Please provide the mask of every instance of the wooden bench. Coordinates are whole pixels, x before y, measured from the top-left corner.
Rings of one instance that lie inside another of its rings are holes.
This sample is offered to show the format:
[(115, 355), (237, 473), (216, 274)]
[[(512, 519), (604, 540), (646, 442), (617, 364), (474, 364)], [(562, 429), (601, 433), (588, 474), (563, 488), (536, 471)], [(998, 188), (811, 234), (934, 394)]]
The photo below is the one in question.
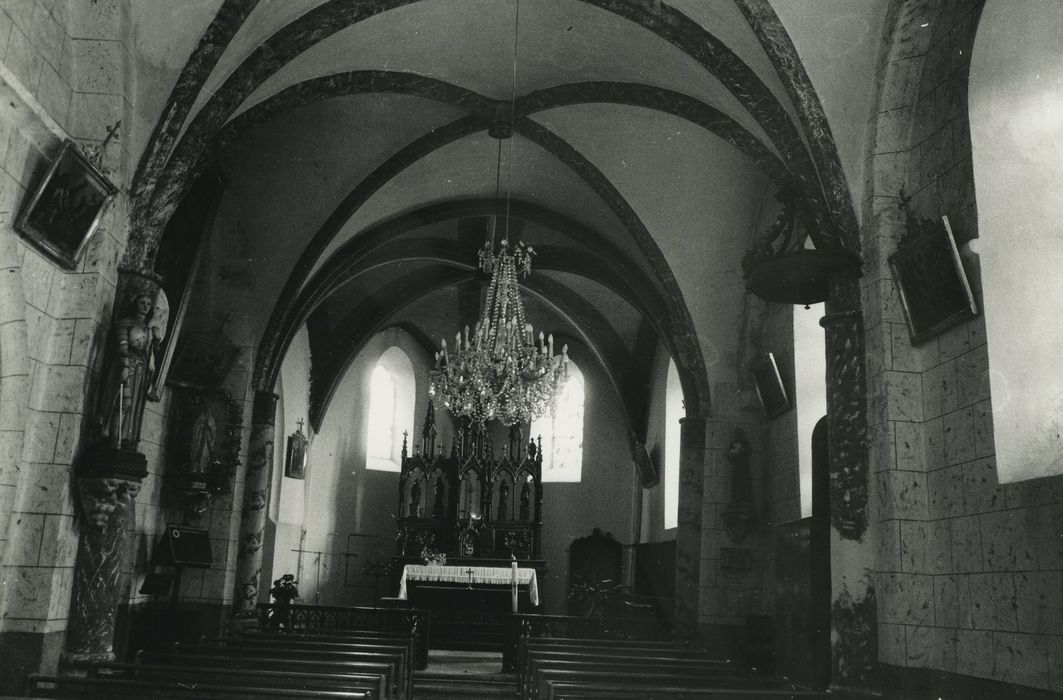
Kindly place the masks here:
[(296, 690), (257, 685), (218, 685), (206, 683), (189, 684), (180, 682), (93, 678), (32, 674), (27, 679), (27, 697), (68, 698), (72, 695), (91, 700), (108, 700), (115, 697), (147, 698), (168, 700), (194, 698), (198, 700), (254, 700), (261, 697), (276, 700), (375, 700), (372, 691), (347, 690)]
[(400, 671), (408, 668), (403, 662), (405, 651), (400, 648), (369, 650), (333, 649), (296, 644), (288, 648), (258, 646), (252, 643), (212, 645), (174, 644), (175, 655), (215, 656), (232, 657), (245, 661), (255, 659), (270, 660), (276, 668), (298, 661), (357, 663), (379, 663), (387, 675), (389, 688), (399, 700), (409, 698), (412, 687), (412, 669), (404, 674)]
[(703, 685), (680, 682), (667, 682), (655, 687), (633, 687), (627, 684), (602, 681), (591, 684), (559, 681), (552, 682), (547, 697), (551, 700), (670, 700), (674, 698), (690, 698), (696, 700), (752, 700), (760, 698), (774, 700), (805, 698), (830, 698), (828, 694), (817, 691), (776, 688), (726, 688), (713, 685)]
[(185, 666), (174, 664), (155, 664), (111, 662), (96, 662), (89, 669), (89, 678), (122, 679), (144, 681), (170, 681), (192, 686), (203, 684), (215, 685), (260, 686), (298, 690), (370, 691), (373, 698), (384, 700), (388, 697), (385, 676), (378, 674), (367, 674), (343, 671), (328, 673), (272, 669), (250, 668)]
[(526, 674), (520, 678), (519, 686), (521, 690), (528, 688), (528, 695), (534, 695), (538, 681), (544, 674), (561, 671), (598, 671), (617, 674), (631, 672), (669, 676), (679, 676), (731, 680), (762, 678), (763, 674), (729, 664), (704, 664), (684, 659), (670, 659), (666, 657), (617, 659), (609, 656), (591, 657), (576, 657), (549, 659), (531, 658)]
[[(138, 651), (137, 663), (156, 665), (171, 665), (204, 669), (217, 668), (275, 670), (323, 674), (342, 673), (353, 673), (373, 675), (383, 678), (387, 698), (398, 700), (409, 697), (405, 690), (397, 681), (394, 664), (378, 661), (361, 661), (331, 658), (289, 658), (242, 653), (225, 654), (221, 653), (192, 654), (188, 653), (176, 654)], [(222, 647), (215, 651), (225, 651)]]
[(265, 650), (269, 653), (281, 651), (286, 653), (290, 651), (381, 653), (389, 656), (398, 654), (398, 675), (408, 687), (412, 689), (413, 669), (412, 649), (409, 641), (387, 640), (382, 641), (368, 640), (362, 637), (338, 638), (322, 640), (293, 637), (280, 639), (255, 636), (207, 638), (201, 639), (200, 646), (210, 646), (230, 648), (256, 648)]

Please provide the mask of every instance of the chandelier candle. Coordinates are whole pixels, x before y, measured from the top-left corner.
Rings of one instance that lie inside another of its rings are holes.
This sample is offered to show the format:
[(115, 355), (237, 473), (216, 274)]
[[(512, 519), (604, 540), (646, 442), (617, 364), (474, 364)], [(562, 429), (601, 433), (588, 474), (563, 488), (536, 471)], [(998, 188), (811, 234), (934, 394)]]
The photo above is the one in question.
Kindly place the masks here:
[(472, 341), (468, 325), (456, 335), (454, 353), (449, 353), (445, 338), (441, 340), (441, 351), (435, 354), (436, 368), (429, 372), (429, 395), (442, 398), (444, 404), (454, 415), (471, 418), (482, 424), (495, 419), (506, 425), (530, 421), (552, 411), (555, 399), (567, 375), (567, 345), (563, 346), (561, 355), (554, 355), (553, 335), (539, 334), (536, 346), (533, 325), (526, 320), (518, 282), (518, 270), (524, 277), (530, 273), (533, 249), (519, 242), (513, 248), (503, 239), (496, 254), (488, 242), (478, 253), (480, 268), (491, 277), (479, 319), (472, 328)]

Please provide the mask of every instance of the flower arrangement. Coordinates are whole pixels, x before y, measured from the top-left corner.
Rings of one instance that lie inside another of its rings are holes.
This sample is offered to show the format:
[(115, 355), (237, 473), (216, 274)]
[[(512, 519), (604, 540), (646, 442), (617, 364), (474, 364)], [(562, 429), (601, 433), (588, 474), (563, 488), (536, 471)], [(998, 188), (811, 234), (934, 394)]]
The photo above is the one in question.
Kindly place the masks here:
[(290, 604), (299, 595), (297, 586), (298, 584), (293, 574), (288, 573), (273, 582), (273, 586), (269, 592), (277, 604), (286, 605)]
[(425, 546), (422, 550), (421, 557), (425, 564), (426, 565), (437, 565), (442, 566), (446, 565), (447, 558), (446, 554), (430, 546)]

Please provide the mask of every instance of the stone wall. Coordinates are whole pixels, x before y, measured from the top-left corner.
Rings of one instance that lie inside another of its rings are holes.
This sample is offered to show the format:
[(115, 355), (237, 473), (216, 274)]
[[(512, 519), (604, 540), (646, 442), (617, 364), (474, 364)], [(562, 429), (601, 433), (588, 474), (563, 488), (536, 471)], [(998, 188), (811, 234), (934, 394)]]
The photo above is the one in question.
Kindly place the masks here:
[[(66, 625), (78, 528), (69, 467), (79, 446), (88, 387), (97, 368), (96, 353), (109, 321), (117, 277), (117, 261), (127, 236), (126, 193), (130, 156), (121, 138), (106, 148), (102, 161), (112, 180), (123, 189), (107, 212), (75, 271), (62, 268), (17, 234), (13, 223), (33, 188), (38, 184), (64, 138), (72, 138), (84, 146), (100, 145), (108, 127), (121, 120), (123, 134), (134, 128), (129, 99), (131, 88), (128, 4), (19, 0), (0, 5), (0, 175), (0, 265), (4, 279), (0, 302), (0, 427), (0, 510), (6, 519), (0, 535), (3, 592), (0, 646), (18, 651), (5, 664), (5, 672), (16, 675), (43, 662), (44, 668), (54, 667)], [(10, 685), (13, 676), (5, 676), (0, 683)]]
[[(897, 198), (903, 184), (917, 216), (933, 218), (948, 214), (959, 245), (978, 236), (966, 95), (970, 53), (982, 3), (902, 2), (889, 14), (886, 27), (894, 29), (881, 65), (879, 109), (869, 171), (873, 176), (866, 204), (864, 302), (868, 331), (875, 585), (878, 591), (879, 661), (896, 666), (925, 668), (1063, 691), (1063, 544), (1063, 476), (1000, 485), (997, 479), (984, 322), (979, 316), (913, 348), (886, 261), (905, 229)], [(980, 303), (977, 267), (969, 255), (964, 260)]]

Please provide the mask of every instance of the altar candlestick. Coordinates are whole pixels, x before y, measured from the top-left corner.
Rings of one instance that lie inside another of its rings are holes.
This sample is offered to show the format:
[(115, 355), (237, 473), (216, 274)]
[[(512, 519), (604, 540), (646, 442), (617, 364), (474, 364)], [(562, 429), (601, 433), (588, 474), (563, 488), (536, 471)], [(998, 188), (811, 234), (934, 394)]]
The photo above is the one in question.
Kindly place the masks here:
[(513, 559), (511, 566), (511, 607), (513, 613), (518, 613), (518, 601), (517, 574), (518, 564), (514, 555), (510, 554)]

